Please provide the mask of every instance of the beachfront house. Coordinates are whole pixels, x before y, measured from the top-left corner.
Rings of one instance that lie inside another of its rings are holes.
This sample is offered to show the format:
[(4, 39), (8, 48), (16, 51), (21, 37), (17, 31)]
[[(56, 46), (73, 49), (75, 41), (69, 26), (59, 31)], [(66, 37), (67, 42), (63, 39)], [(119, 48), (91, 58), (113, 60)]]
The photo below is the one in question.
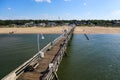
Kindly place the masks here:
[(69, 26), (69, 23), (64, 23), (65, 26)]
[(29, 22), (31, 23), (25, 23), (25, 27), (33, 27), (34, 26), (34, 22)]
[(15, 24), (10, 24), (7, 26), (12, 27), (17, 27), (17, 25)]
[(56, 23), (54, 22), (48, 22), (46, 26), (51, 27), (57, 26), (56, 25)]
[(41, 27), (45, 27), (47, 25), (44, 23), (40, 23), (39, 26)]
[(113, 26), (120, 26), (120, 21), (118, 19), (117, 21), (113, 21)]

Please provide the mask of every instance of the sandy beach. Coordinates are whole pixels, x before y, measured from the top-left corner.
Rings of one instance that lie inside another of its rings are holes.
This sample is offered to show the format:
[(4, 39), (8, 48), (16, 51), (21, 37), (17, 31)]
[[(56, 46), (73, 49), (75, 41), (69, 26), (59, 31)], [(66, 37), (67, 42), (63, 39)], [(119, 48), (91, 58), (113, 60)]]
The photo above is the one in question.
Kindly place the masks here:
[(109, 27), (100, 27), (96, 26), (98, 27), (76, 27), (74, 33), (79, 34), (120, 34), (120, 28), (115, 27), (117, 28)]
[(49, 28), (51, 27), (47, 28), (42, 28), (32, 27), (30, 28), (0, 28), (0, 34), (8, 34), (13, 32), (15, 34), (31, 34), (42, 33), (46, 34), (44, 33), (49, 34), (58, 34), (62, 33), (62, 29), (64, 28), (59, 27), (55, 27)]
[[(68, 27), (54, 27), (42, 28), (32, 27), (30, 28), (0, 28), (0, 34), (7, 34), (11, 33), (18, 34), (34, 34), (38, 33), (49, 34), (58, 34), (62, 33), (63, 28), (64, 29), (68, 29)], [(120, 28), (105, 27), (97, 27), (99, 26), (95, 27), (89, 27), (85, 26), (87, 27), (76, 27), (74, 33), (77, 34), (120, 34)]]

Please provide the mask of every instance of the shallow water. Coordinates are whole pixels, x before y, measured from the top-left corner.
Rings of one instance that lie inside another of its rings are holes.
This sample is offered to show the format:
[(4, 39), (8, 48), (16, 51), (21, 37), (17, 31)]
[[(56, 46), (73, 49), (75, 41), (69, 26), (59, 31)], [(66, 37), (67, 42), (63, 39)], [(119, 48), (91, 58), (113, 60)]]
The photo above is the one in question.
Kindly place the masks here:
[[(27, 60), (37, 53), (38, 49), (37, 51), (37, 35), (35, 34), (15, 34), (11, 35), (7, 34), (3, 34), (3, 36), (1, 33), (0, 38), (0, 79), (13, 70)], [(42, 48), (46, 45), (51, 41), (58, 37), (60, 35), (58, 34), (45, 34), (44, 37), (45, 35), (45, 39), (43, 40), (40, 39), (40, 48)]]
[(68, 56), (65, 56), (62, 61), (58, 71), (58, 76), (60, 80), (120, 80), (120, 35), (118, 34), (106, 34), (98, 35), (100, 34), (94, 35), (88, 35), (89, 39), (88, 41), (85, 36), (81, 34), (82, 35), (77, 34), (73, 36), (73, 38), (70, 43), (68, 47), (67, 52)]
[[(69, 45), (67, 50), (68, 56), (64, 57), (62, 61), (58, 71), (58, 75), (60, 80), (120, 80), (120, 76), (119, 78), (120, 72), (120, 35), (118, 34), (110, 34), (98, 35), (100, 34), (94, 35), (86, 35), (90, 38), (89, 39), (88, 41), (85, 36), (81, 34), (75, 34), (72, 39)], [(37, 51), (37, 41), (36, 39), (37, 35), (35, 34), (31, 34), (27, 35), (27, 34), (12, 35), (8, 35), (4, 34), (5, 35), (0, 35), (0, 79), (7, 74), (13, 70), (27, 60), (33, 56)], [(45, 35), (45, 40), (40, 40), (40, 48), (44, 47), (46, 44), (54, 39), (60, 35), (50, 34), (52, 35)]]

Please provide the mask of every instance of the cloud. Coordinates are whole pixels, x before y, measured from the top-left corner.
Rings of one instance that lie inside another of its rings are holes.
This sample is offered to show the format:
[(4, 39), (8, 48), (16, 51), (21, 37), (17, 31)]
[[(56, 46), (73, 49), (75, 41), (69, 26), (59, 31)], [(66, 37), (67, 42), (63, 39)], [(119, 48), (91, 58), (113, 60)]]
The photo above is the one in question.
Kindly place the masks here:
[(87, 12), (86, 15), (89, 16), (91, 15), (91, 12)]
[(114, 19), (119, 20), (120, 18), (120, 9), (116, 9), (116, 10), (109, 11), (98, 18), (106, 19), (104, 20), (116, 20)]
[(10, 8), (6, 8), (9, 10), (13, 9), (9, 7)]
[(46, 2), (51, 3), (51, 0), (36, 0), (34, 1), (38, 3), (41, 2)]
[(120, 16), (120, 9), (118, 10), (116, 10), (112, 11), (112, 15), (118, 17), (116, 16)]
[(111, 11), (111, 12), (112, 13), (108, 14), (108, 18), (111, 19), (120, 19), (120, 9), (115, 10)]
[(83, 5), (86, 6), (87, 4), (88, 3), (84, 2)]
[(66, 1), (72, 1), (70, 0), (64, 0), (64, 1), (68, 2)]

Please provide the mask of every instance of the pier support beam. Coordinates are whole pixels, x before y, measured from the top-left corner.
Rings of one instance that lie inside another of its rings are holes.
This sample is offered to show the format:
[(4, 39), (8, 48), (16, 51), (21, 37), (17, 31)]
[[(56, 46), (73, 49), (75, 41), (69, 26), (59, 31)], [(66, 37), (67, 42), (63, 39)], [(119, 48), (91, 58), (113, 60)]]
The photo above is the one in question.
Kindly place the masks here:
[(66, 56), (68, 56), (67, 51), (65, 51), (64, 54)]
[(53, 75), (54, 73), (55, 80), (59, 80), (57, 73), (54, 71), (53, 70)]

